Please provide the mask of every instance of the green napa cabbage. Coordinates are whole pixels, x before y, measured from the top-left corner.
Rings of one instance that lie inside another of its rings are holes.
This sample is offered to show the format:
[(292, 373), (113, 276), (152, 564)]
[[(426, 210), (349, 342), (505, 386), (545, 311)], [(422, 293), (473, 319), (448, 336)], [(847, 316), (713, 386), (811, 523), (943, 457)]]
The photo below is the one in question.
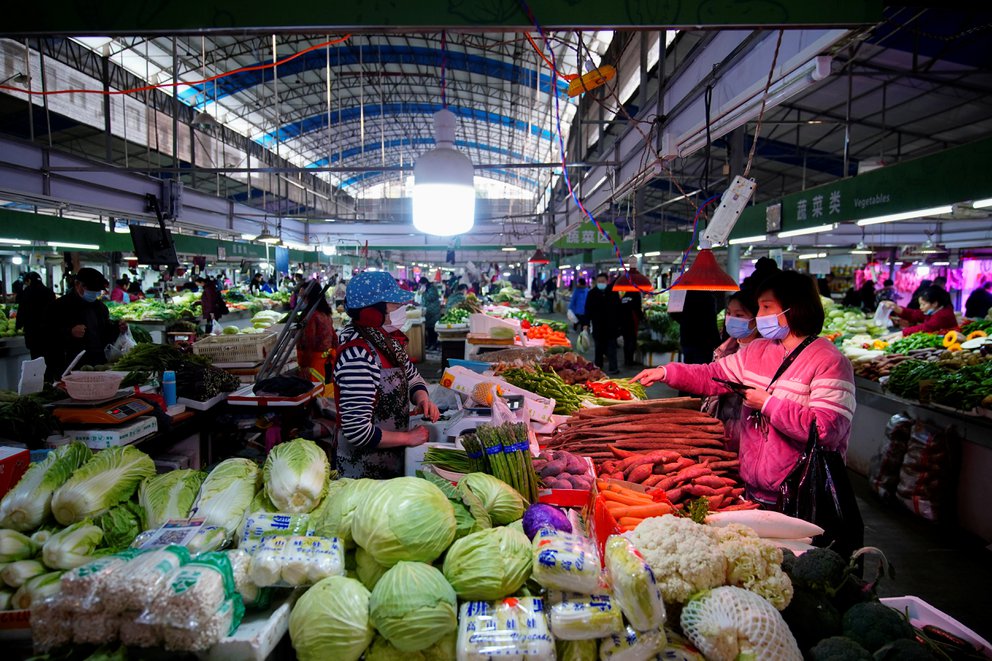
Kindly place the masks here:
[(521, 518), (528, 506), (527, 502), (519, 492), (509, 485), (495, 477), (480, 472), (466, 474), (459, 483), (459, 486), (464, 485), (480, 498), (491, 517), (494, 525), (506, 525)]
[(399, 650), (406, 652), (414, 652), (426, 649), (457, 630), (457, 595), (440, 571), (430, 565), (418, 562), (399, 562), (383, 575), (372, 592), (370, 603), (371, 622), (377, 631)]
[(206, 474), (201, 471), (189, 469), (172, 471), (151, 477), (142, 482), (138, 491), (138, 501), (143, 509), (148, 529), (157, 529), (171, 519), (183, 519), (188, 518)]
[(272, 513), (276, 513), (279, 511), (269, 498), (263, 489), (258, 492), (253, 499), (248, 510), (249, 513), (261, 512)]
[(23, 531), (33, 530), (41, 526), (50, 515), (53, 493), (70, 478), (72, 474), (92, 457), (92, 451), (82, 442), (73, 442), (51, 451), (44, 460), (31, 465), (15, 486), (0, 500), (0, 527)]
[(146, 529), (143, 509), (133, 501), (128, 501), (112, 508), (93, 521), (103, 532), (102, 547), (110, 552), (116, 552), (128, 548), (138, 535)]
[(389, 568), (379, 564), (375, 560), (370, 554), (359, 546), (355, 551), (355, 570), (358, 578), (364, 586), (370, 590), (374, 589), (376, 584)]
[(462, 600), (497, 600), (515, 593), (526, 581), (530, 575), (532, 566), (532, 550), (530, 540), (522, 533), (503, 526), (474, 533), (456, 541), (447, 552), (443, 567), (444, 576)]
[(0, 529), (0, 563), (7, 563), (30, 558), (35, 556), (40, 547), (40, 545), (27, 536), (14, 530), (6, 529)]
[(293, 607), (289, 622), (289, 633), (293, 646), (300, 661), (323, 661), (331, 658), (337, 661), (358, 661), (372, 640), (374, 634), (369, 615), (370, 592), (356, 580), (343, 577), (331, 577), (319, 581), (302, 595)]
[(326, 492), (330, 473), (329, 461), (324, 451), (313, 441), (298, 438), (288, 442), (277, 445), (270, 451), (263, 468), (265, 491), (271, 501), (280, 512), (293, 513), (309, 513), (317, 507)]
[(74, 473), (53, 495), (51, 507), (56, 520), (63, 525), (69, 525), (100, 515), (115, 505), (131, 498), (141, 481), (156, 474), (154, 462), (147, 454), (132, 446), (120, 446), (102, 450)]
[(457, 657), (457, 633), (452, 633), (425, 649), (415, 652), (404, 652), (398, 649), (382, 636), (377, 636), (365, 656), (365, 661), (455, 661)]
[(198, 518), (204, 518), (206, 525), (224, 528), (229, 536), (234, 536), (239, 530), (247, 511), (257, 492), (261, 473), (256, 463), (246, 458), (230, 458), (219, 463), (207, 476), (200, 488), (193, 514)]
[(452, 505), (438, 488), (425, 480), (412, 477), (402, 477), (386, 481), (369, 497), (358, 504), (353, 517), (352, 531), (355, 542), (371, 554), (378, 563), (387, 567), (402, 561), (433, 562), (449, 547), (455, 536), (456, 522)]
[(36, 576), (29, 579), (14, 593), (11, 599), (11, 605), (13, 609), (29, 609), (33, 603), (39, 602), (59, 593), (61, 588), (60, 580), (62, 572), (57, 571)]
[(87, 563), (93, 560), (95, 551), (101, 544), (103, 537), (102, 529), (88, 521), (83, 521), (72, 525), (53, 535), (44, 545), (42, 549), (42, 558), (45, 565), (52, 569), (72, 569)]
[(43, 574), (48, 571), (41, 562), (34, 560), (21, 560), (7, 564), (0, 573), (0, 577), (7, 586), (14, 588), (19, 588), (29, 579), (35, 576)]
[(327, 537), (338, 537), (347, 548), (355, 547), (352, 531), (352, 524), (355, 511), (359, 504), (371, 498), (372, 494), (380, 488), (385, 482), (371, 479), (362, 479), (354, 480), (345, 478), (331, 482), (326, 498), (326, 506), (322, 507), (323, 513), (319, 520), (315, 521), (315, 535)]

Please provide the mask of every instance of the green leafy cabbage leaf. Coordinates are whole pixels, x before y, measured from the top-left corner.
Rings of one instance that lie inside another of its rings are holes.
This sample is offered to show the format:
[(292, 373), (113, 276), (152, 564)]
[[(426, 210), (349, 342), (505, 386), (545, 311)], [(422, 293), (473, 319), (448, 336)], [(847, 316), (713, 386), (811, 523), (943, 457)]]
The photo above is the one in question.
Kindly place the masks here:
[(58, 488), (68, 481), (72, 474), (92, 457), (92, 451), (82, 442), (73, 442), (51, 451), (44, 460), (31, 465), (15, 486), (0, 500), (0, 527), (23, 531), (33, 530), (41, 526), (50, 515), (53, 495)]
[(448, 548), (455, 537), (456, 523), (452, 505), (438, 488), (425, 480), (413, 477), (402, 477), (383, 482), (379, 488), (357, 505), (352, 522), (352, 534), (356, 543), (370, 553), (378, 563), (388, 567), (400, 561), (432, 562)]
[(141, 483), (138, 493), (138, 501), (144, 511), (148, 529), (157, 529), (171, 519), (183, 519), (188, 518), (206, 474), (201, 471), (189, 469), (181, 469), (150, 477)]
[(290, 615), (289, 626), (290, 637), (297, 656), (302, 661), (358, 661), (372, 640), (374, 634), (369, 615), (370, 592), (356, 580), (343, 577), (331, 577), (322, 580), (305, 592), (296, 603)]
[(309, 513), (317, 507), (326, 492), (330, 471), (329, 461), (324, 451), (313, 441), (300, 438), (274, 446), (270, 452), (265, 462), (263, 470), (266, 494), (280, 512), (293, 513)]
[(371, 621), (376, 630), (394, 646), (404, 652), (415, 652), (428, 648), (457, 630), (457, 598), (454, 590), (440, 571), (430, 565), (418, 562), (398, 562), (381, 577), (372, 593), (370, 604)]
[(530, 540), (522, 533), (506, 527), (497, 527), (473, 533), (456, 541), (447, 552), (443, 566), (443, 574), (461, 599), (493, 601), (511, 595), (523, 586), (530, 575), (532, 567), (532, 550)]
[(148, 455), (132, 446), (120, 446), (102, 450), (75, 472), (53, 495), (51, 507), (56, 520), (63, 525), (68, 525), (98, 516), (115, 505), (131, 498), (141, 481), (156, 474), (154, 462)]

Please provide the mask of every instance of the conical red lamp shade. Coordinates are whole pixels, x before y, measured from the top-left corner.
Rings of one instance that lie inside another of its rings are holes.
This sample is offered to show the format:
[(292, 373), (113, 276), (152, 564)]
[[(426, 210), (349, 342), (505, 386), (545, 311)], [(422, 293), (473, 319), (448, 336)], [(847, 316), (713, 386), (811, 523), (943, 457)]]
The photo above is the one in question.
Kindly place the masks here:
[(616, 280), (613, 285), (612, 290), (618, 292), (639, 292), (647, 294), (653, 292), (653, 285), (649, 278), (642, 274), (635, 267), (630, 267), (627, 273), (622, 273)]
[(534, 264), (548, 264), (550, 261), (540, 248), (538, 248), (528, 261), (529, 263)]
[(739, 286), (735, 280), (724, 272), (718, 264), (714, 255), (710, 249), (702, 249), (697, 256), (689, 269), (672, 285), (671, 290), (720, 291), (739, 291)]

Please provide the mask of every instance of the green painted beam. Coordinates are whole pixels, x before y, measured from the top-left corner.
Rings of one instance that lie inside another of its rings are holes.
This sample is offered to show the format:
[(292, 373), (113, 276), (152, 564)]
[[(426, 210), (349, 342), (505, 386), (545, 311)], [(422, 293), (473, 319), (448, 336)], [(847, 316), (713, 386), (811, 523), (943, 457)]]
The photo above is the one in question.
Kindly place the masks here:
[[(274, 3), (267, 0), (215, 0), (211, 2), (134, 2), (127, 0), (103, 0), (99, 2), (79, 2), (75, 0), (50, 0), (21, 6), (5, 15), (4, 34), (30, 33), (76, 35), (227, 32), (240, 32), (244, 30), (291, 29), (296, 32), (386, 28), (435, 29), (439, 27), (468, 28), (533, 29), (533, 21), (524, 13), (518, 0), (369, 0), (357, 3), (323, 2)], [(824, 3), (807, 0), (627, 0), (621, 3), (598, 0), (529, 0), (536, 19), (546, 28), (666, 28), (778, 26), (844, 26), (877, 23), (882, 17), (882, 0), (832, 0)]]
[(732, 232), (731, 237), (762, 235), (767, 232), (766, 211), (770, 205), (782, 203), (782, 231), (793, 230), (839, 222), (847, 222), (992, 197), (992, 178), (988, 174), (988, 165), (992, 160), (992, 137), (930, 155), (898, 163), (813, 188), (746, 209)]

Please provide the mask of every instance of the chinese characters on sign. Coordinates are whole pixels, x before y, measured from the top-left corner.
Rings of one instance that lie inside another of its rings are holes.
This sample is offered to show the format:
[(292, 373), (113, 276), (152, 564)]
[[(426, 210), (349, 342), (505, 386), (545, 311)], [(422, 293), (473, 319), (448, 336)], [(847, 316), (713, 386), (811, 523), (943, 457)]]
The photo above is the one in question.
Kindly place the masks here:
[[(573, 229), (557, 242), (556, 246), (560, 248), (579, 248), (590, 249), (606, 247), (610, 244), (609, 239), (601, 233), (591, 221)], [(618, 239), (616, 228), (612, 222), (601, 222), (603, 228), (616, 242)]]
[(822, 193), (811, 196), (813, 197), (796, 200), (795, 221), (804, 221), (812, 219), (819, 219), (830, 216), (841, 215), (841, 193), (838, 189), (826, 195)]

